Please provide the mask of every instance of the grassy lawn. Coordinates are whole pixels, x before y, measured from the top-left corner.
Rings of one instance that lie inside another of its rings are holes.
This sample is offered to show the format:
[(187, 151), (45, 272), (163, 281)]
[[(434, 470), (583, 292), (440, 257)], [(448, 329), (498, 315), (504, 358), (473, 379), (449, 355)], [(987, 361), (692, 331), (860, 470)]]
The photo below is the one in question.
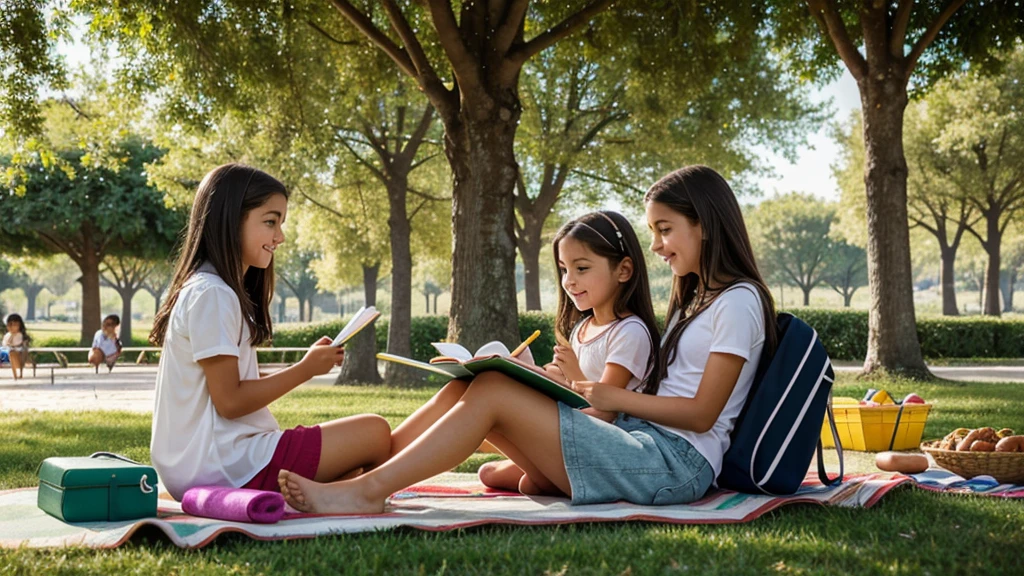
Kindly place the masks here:
[[(907, 574), (1016, 573), (1024, 543), (1024, 507), (1021, 502), (940, 495), (899, 487), (871, 509), (832, 509), (795, 505), (768, 514), (749, 524), (719, 526), (671, 526), (641, 523), (530, 527), (482, 527), (446, 533), (428, 533), (410, 530), (323, 538), (301, 541), (261, 543), (238, 537), (223, 537), (203, 551), (183, 551), (161, 542), (135, 542), (113, 551), (67, 550), (0, 550), (0, 574), (75, 573), (124, 573), (255, 574), (349, 572), (521, 574), (552, 573), (800, 573)], [(148, 461), (150, 416), (130, 413), (0, 413), (0, 489), (35, 485), (35, 468), (46, 455), (84, 455), (103, 448)], [(955, 427), (989, 425), (1024, 430), (1024, 384), (876, 382), (871, 387), (884, 387), (898, 397), (913, 391), (936, 404), (925, 432), (926, 438), (939, 437)], [(433, 390), (340, 387), (301, 389), (271, 407), (283, 427), (310, 423), (362, 412), (379, 412), (395, 425), (430, 396)], [(840, 374), (836, 395), (860, 396), (867, 385)], [(848, 469), (871, 469), (872, 456), (853, 453), (848, 460)], [(469, 472), (490, 457), (477, 455), (460, 468)]]

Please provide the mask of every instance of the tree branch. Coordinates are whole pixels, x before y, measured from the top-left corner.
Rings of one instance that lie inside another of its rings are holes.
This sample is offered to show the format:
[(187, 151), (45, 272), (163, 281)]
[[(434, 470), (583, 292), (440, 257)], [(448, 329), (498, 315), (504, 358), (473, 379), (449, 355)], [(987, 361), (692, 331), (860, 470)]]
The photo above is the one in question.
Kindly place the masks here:
[(413, 194), (422, 198), (428, 201), (439, 202), (446, 202), (451, 200), (450, 198), (431, 195), (408, 186), (407, 189), (409, 193)]
[(573, 169), (571, 173), (588, 178), (617, 186), (620, 186), (640, 193), (644, 193), (647, 191), (636, 187), (631, 184), (611, 179), (579, 170)]
[(342, 143), (356, 160), (365, 167), (379, 180), (386, 185), (388, 182), (388, 177), (370, 162), (357, 153), (353, 147), (344, 139), (341, 139)]
[(410, 27), (407, 20), (394, 0), (381, 0), (392, 26), (405, 46), (407, 52), (411, 57), (412, 62), (418, 73), (419, 77), (436, 76), (436, 74), (415, 34)]
[(371, 41), (379, 47), (409, 76), (418, 79), (417, 69), (406, 51), (398, 46), (385, 34), (375, 26), (368, 16), (356, 8), (347, 0), (330, 0), (336, 9)]
[(614, 0), (596, 0), (576, 13), (568, 17), (558, 24), (509, 52), (509, 58), (520, 66), (531, 57), (537, 54), (578, 30), (588, 23), (594, 16), (608, 8)]
[(503, 58), (508, 52), (518, 33), (522, 28), (526, 11), (529, 5), (529, 0), (513, 0), (511, 5), (508, 8), (500, 25), (495, 31), (493, 43), (496, 54)]
[(84, 112), (76, 105), (74, 101), (65, 94), (62, 97), (62, 101), (72, 108), (75, 113), (84, 118), (88, 120), (93, 119), (89, 115)]
[(345, 220), (351, 219), (351, 215), (345, 215), (330, 207), (323, 204), (310, 196), (303, 191), (298, 192), (307, 200), (319, 208), (331, 214), (340, 219)]
[(415, 155), (433, 121), (434, 107), (428, 104), (425, 109), (416, 128), (409, 138), (406, 144), (401, 150), (402, 154), (410, 153)]
[(940, 30), (958, 9), (964, 4), (966, 0), (951, 0), (949, 4), (937, 17), (929, 26), (923, 35), (917, 41), (914, 45), (907, 59), (905, 73), (908, 77), (913, 71), (919, 58), (924, 51), (934, 40)]
[(359, 43), (356, 40), (346, 41), (341, 40), (333, 36), (314, 22), (311, 20), (307, 19), (306, 23), (323, 36), (335, 44), (343, 46), (351, 46), (356, 45)]
[(824, 35), (830, 39), (840, 57), (850, 71), (855, 80), (860, 81), (868, 71), (866, 62), (852, 42), (848, 31), (841, 17), (836, 10), (834, 0), (808, 0), (808, 7), (813, 17), (818, 21)]
[(460, 31), (450, 4), (449, 0), (429, 0), (429, 7), (433, 23), (438, 35), (441, 44), (451, 63), (453, 72), (458, 83), (463, 91), (474, 91), (482, 85), (479, 64), (476, 59), (468, 50), (461, 38)]
[(895, 16), (892, 28), (892, 35), (890, 41), (890, 53), (893, 57), (900, 58), (904, 56), (904, 46), (907, 28), (912, 11), (914, 0), (900, 0)]

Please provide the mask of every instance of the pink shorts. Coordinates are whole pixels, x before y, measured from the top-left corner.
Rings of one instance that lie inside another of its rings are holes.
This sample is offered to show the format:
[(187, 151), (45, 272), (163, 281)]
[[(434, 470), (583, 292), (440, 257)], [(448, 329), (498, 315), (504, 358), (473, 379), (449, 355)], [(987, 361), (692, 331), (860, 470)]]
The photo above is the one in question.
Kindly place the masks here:
[(281, 437), (269, 464), (247, 483), (242, 488), (272, 491), (279, 491), (278, 478), (279, 471), (284, 469), (310, 479), (314, 479), (319, 465), (322, 441), (322, 432), (319, 426), (306, 427), (300, 426), (285, 431)]

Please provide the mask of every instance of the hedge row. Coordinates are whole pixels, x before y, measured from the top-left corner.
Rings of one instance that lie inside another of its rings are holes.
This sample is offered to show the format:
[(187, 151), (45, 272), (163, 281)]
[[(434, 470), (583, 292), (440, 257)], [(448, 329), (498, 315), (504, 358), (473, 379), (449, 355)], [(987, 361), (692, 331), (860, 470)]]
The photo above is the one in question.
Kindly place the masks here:
[[(925, 358), (1024, 358), (1024, 321), (981, 317), (948, 317), (918, 320), (917, 331)], [(868, 312), (864, 311), (801, 308), (788, 311), (814, 327), (833, 360), (862, 360), (866, 355), (868, 331)], [(555, 342), (553, 329), (554, 315), (549, 313), (531, 312), (519, 314), (519, 334), (523, 339), (537, 329), (542, 331), (541, 337), (530, 347), (538, 363), (549, 363)], [(412, 351), (414, 358), (427, 360), (436, 354), (429, 343), (443, 340), (446, 335), (448, 318), (444, 316), (426, 316), (412, 318)], [(278, 346), (306, 346), (322, 335), (335, 335), (345, 323), (340, 320), (305, 326), (299, 329), (279, 330), (275, 333), (274, 344)], [(387, 342), (387, 319), (379, 319), (376, 324), (377, 349), (384, 352)]]

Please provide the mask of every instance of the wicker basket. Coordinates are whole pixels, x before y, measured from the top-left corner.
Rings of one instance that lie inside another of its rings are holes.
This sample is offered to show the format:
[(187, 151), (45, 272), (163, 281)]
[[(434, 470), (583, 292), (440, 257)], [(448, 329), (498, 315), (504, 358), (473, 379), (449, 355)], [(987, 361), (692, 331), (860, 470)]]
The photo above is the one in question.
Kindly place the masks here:
[(982, 475), (992, 476), (1001, 483), (1012, 483), (1017, 484), (1024, 483), (1024, 452), (962, 452), (937, 448), (931, 443), (923, 443), (920, 448), (932, 457), (938, 465), (967, 479)]

